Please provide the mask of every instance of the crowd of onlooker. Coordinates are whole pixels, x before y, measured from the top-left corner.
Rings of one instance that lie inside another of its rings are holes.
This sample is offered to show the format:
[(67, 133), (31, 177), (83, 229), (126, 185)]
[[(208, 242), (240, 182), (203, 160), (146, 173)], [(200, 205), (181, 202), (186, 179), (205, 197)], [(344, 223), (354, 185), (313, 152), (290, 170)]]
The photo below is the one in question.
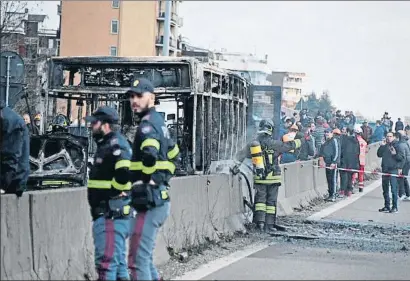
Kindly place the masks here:
[(395, 132), (404, 131), (406, 135), (410, 135), (410, 124), (405, 125), (400, 117), (395, 124), (387, 112), (385, 112), (382, 118), (376, 121), (374, 127), (370, 126), (368, 121), (364, 120), (361, 124), (358, 124), (356, 116), (350, 111), (346, 111), (343, 115), (340, 109), (334, 112), (328, 111), (325, 112), (319, 111), (315, 114), (311, 114), (306, 108), (297, 113), (293, 113), (293, 116), (286, 116), (282, 111), (280, 131), (280, 139), (285, 142), (293, 140), (297, 134), (304, 134), (306, 142), (299, 150), (283, 154), (281, 160), (281, 164), (290, 163), (299, 160), (303, 161), (317, 158), (322, 144), (326, 141), (325, 134), (326, 129), (332, 129), (332, 132), (337, 135), (345, 135), (349, 131), (354, 134), (358, 134), (369, 144), (383, 141), (388, 132)]
[[(339, 109), (333, 113), (329, 111), (318, 112), (314, 117), (305, 109), (289, 117), (282, 113), (280, 132), (280, 138), (284, 143), (302, 137), (306, 140), (300, 149), (282, 154), (281, 159), (282, 164), (291, 163), (299, 160), (303, 161), (318, 158), (321, 167), (326, 168), (326, 174), (329, 190), (329, 201), (335, 201), (337, 196), (351, 196), (354, 184), (358, 184), (359, 191), (363, 191), (365, 162), (368, 144), (380, 141), (382, 145), (378, 151), (378, 155), (382, 160), (382, 172), (392, 174), (396, 176), (383, 176), (383, 195), (385, 199), (385, 207), (378, 211), (395, 213), (398, 209), (397, 202), (398, 198), (403, 200), (410, 201), (410, 192), (408, 180), (400, 175), (408, 176), (410, 167), (410, 124), (404, 124), (400, 118), (394, 123), (386, 111), (382, 118), (376, 121), (374, 130), (365, 119), (360, 125), (352, 111), (345, 111), (344, 116)], [(391, 187), (393, 202), (390, 207), (389, 187)]]

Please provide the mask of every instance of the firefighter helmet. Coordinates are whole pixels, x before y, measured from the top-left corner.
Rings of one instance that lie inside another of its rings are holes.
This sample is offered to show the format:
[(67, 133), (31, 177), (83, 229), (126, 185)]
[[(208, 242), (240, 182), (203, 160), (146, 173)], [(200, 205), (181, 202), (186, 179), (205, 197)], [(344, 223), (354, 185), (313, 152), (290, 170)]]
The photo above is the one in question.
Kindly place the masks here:
[(269, 119), (263, 119), (259, 124), (259, 129), (258, 134), (265, 134), (272, 135), (275, 127), (273, 121)]
[(51, 131), (56, 132), (64, 132), (68, 131), (69, 122), (68, 118), (64, 115), (62, 114), (58, 114), (58, 115), (54, 117), (50, 125)]
[(362, 133), (362, 129), (360, 125), (358, 124), (357, 123), (354, 127), (354, 132), (358, 134)]

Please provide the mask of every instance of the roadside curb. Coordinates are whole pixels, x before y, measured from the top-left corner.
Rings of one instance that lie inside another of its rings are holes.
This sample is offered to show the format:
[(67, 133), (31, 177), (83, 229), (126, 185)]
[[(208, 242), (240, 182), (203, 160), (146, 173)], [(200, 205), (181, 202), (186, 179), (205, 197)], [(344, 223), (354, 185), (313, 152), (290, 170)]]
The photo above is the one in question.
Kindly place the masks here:
[(365, 187), (363, 192), (354, 194), (349, 198), (347, 198), (332, 205), (306, 218), (307, 221), (319, 221), (337, 211), (353, 203), (362, 197), (369, 193), (373, 191), (377, 188), (381, 186), (381, 180), (378, 180)]

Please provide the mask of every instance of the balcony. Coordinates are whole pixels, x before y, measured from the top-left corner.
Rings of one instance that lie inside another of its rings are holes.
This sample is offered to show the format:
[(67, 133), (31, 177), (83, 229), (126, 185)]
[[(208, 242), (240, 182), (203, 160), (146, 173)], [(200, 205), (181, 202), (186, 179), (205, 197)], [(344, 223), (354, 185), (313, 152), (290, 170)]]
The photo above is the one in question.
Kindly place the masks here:
[(17, 26), (11, 25), (4, 25), (2, 32), (4, 33), (13, 34), (25, 34), (25, 29), (24, 24), (20, 24), (22, 25), (15, 25)]
[(37, 37), (25, 37), (24, 40), (24, 44), (29, 45), (38, 45), (39, 43), (39, 38)]
[[(177, 13), (172, 12), (171, 15), (171, 26), (175, 26), (182, 27), (183, 25), (183, 19), (176, 14)], [(165, 12), (160, 12), (158, 15), (157, 20), (160, 21), (165, 21)]]
[[(176, 50), (181, 50), (182, 45), (182, 41), (170, 38), (169, 45), (170, 43), (170, 48), (175, 51)], [(156, 39), (156, 46), (161, 47), (163, 47), (164, 41), (164, 36), (158, 36)]]
[(39, 48), (38, 53), (40, 56), (44, 56), (49, 57), (57, 56), (57, 48)]

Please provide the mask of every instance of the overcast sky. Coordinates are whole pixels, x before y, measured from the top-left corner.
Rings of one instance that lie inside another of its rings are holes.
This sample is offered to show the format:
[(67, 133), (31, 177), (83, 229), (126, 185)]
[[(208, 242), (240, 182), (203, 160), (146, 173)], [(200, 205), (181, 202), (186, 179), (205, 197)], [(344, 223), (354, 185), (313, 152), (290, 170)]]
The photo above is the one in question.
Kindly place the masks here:
[[(301, 72), (307, 73), (306, 90), (320, 92), (325, 89), (329, 90), (335, 105), (342, 110), (358, 110), (369, 117), (380, 118), (384, 111), (389, 111), (394, 118), (410, 114), (410, 2), (329, 2), (269, 2), (263, 1), (259, 2), (217, 1), (210, 2), (184, 1), (180, 10), (184, 20), (182, 35), (189, 38), (191, 44), (213, 49), (226, 48), (228, 51), (254, 53), (261, 55), (268, 54), (269, 65), (273, 69)], [(41, 6), (44, 12), (49, 14), (48, 26), (57, 25), (56, 1), (44, 1)]]

